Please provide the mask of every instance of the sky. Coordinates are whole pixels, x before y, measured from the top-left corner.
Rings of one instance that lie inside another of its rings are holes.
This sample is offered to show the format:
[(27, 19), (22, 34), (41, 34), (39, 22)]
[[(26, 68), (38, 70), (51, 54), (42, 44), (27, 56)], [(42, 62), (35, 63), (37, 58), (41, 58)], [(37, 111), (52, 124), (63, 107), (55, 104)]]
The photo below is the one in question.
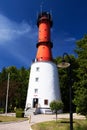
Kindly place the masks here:
[(36, 24), (38, 15), (41, 11), (46, 11), (51, 13), (53, 21), (53, 26), (51, 30), (51, 41), (53, 42), (53, 46), (52, 50), (53, 58), (55, 58), (59, 56), (62, 56), (64, 52), (75, 55), (74, 48), (75, 50), (76, 45), (76, 41), (77, 41), (84, 37), (84, 34), (87, 34), (87, 0), (0, 0), (0, 69), (1, 71), (3, 67), (15, 66), (20, 69), (23, 65), (26, 69), (30, 67), (32, 63), (32, 59), (35, 59), (36, 54), (37, 50), (36, 45), (38, 41), (38, 28)]

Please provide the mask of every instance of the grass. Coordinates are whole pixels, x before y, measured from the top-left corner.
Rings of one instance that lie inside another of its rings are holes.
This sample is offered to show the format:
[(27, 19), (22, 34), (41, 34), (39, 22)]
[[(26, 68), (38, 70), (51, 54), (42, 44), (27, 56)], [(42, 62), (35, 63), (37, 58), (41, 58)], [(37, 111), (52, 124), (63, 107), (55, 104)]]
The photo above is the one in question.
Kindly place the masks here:
[[(52, 121), (41, 123), (37, 123), (39, 124), (32, 125), (32, 129), (35, 130), (69, 130), (70, 129), (70, 125), (69, 120), (58, 120), (60, 121), (55, 122), (57, 121)], [(74, 128), (74, 130), (87, 130), (87, 120), (74, 120), (73, 126)]]
[(6, 122), (19, 121), (23, 121), (27, 119), (28, 118), (17, 118), (13, 116), (0, 116), (0, 122)]

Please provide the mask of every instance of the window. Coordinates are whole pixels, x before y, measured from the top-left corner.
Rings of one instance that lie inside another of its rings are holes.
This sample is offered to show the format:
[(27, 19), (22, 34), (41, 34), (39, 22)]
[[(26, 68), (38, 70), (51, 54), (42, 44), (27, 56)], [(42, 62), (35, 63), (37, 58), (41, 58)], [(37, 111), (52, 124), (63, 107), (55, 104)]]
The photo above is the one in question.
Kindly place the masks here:
[(37, 77), (36, 76), (35, 81), (38, 82), (39, 78)]
[(48, 100), (46, 98), (44, 101), (44, 105), (48, 105)]
[(38, 89), (34, 89), (34, 93), (37, 94), (38, 93)]
[(39, 71), (39, 67), (36, 67), (36, 71)]

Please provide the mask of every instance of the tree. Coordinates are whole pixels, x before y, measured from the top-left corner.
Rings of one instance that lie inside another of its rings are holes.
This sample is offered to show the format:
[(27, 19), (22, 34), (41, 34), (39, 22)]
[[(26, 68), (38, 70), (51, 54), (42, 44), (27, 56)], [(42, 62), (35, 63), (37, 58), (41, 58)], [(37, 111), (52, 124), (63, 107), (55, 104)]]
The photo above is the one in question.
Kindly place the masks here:
[[(61, 99), (63, 102), (64, 106), (63, 111), (65, 112), (69, 112), (69, 86), (70, 88), (69, 83), (69, 68), (63, 68), (65, 69), (61, 68), (58, 68), (59, 80), (60, 87), (61, 93)], [(70, 75), (72, 75), (71, 79), (72, 77), (72, 87), (74, 83), (76, 80), (77, 82), (77, 76), (76, 78), (77, 74), (77, 71), (76, 71), (78, 67), (78, 64), (76, 59), (73, 55), (69, 55), (70, 59), (71, 59), (72, 69), (72, 74)], [(62, 62), (62, 57), (59, 57), (55, 59), (55, 63), (57, 64)], [(65, 59), (68, 63), (69, 61), (67, 60), (70, 60), (66, 57), (68, 56), (65, 56)], [(73, 105), (73, 109), (75, 112), (75, 105)], [(73, 97), (72, 97), (74, 100), (74, 95), (72, 93)], [(74, 94), (74, 90), (73, 88), (73, 92)]]
[(79, 40), (76, 42), (77, 46), (75, 50), (75, 52), (76, 52), (78, 56), (77, 61), (79, 66), (77, 70), (76, 69), (77, 73), (77, 80), (74, 84), (75, 95), (74, 102), (76, 106), (76, 111), (82, 114), (87, 115), (87, 35), (86, 35), (80, 40)]
[(57, 114), (59, 110), (63, 109), (63, 102), (60, 100), (55, 100), (50, 103), (50, 107), (52, 111), (55, 111), (56, 115), (56, 122), (57, 120)]
[(7, 82), (7, 71), (5, 67), (1, 70), (3, 71), (0, 73), (0, 107), (4, 108), (3, 107), (6, 108), (4, 107), (5, 105), (6, 100), (6, 96)]
[(19, 71), (20, 75), (19, 76), (20, 78), (19, 83), (20, 81), (20, 86), (18, 92), (19, 90), (21, 100), (20, 103), (21, 108), (24, 108), (25, 106), (26, 98), (28, 85), (29, 77), (29, 71), (27, 70), (23, 67), (21, 67), (21, 69)]
[(84, 115), (87, 116), (87, 89), (83, 88), (80, 88), (80, 89), (76, 91), (76, 96), (74, 100), (74, 102), (76, 105), (76, 112)]
[(29, 70), (28, 70), (23, 67), (19, 69), (18, 69), (14, 66), (10, 66), (12, 67), (4, 68), (3, 67), (2, 72), (0, 72), (0, 107), (5, 108), (6, 97), (7, 83), (8, 73), (10, 73), (9, 87), (8, 100), (8, 107), (10, 111), (14, 110), (14, 107), (20, 108), (24, 108), (25, 106), (27, 91), (28, 86), (29, 74)]

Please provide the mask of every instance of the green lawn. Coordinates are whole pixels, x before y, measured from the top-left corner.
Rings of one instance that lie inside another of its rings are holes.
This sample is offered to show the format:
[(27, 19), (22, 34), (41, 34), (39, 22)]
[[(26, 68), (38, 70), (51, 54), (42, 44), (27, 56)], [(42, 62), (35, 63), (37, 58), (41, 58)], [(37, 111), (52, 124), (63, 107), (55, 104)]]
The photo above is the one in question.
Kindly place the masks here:
[(22, 121), (28, 119), (26, 118), (17, 118), (13, 116), (0, 116), (0, 122), (4, 122), (17, 121)]
[[(32, 129), (35, 130), (70, 130), (70, 125), (68, 120), (58, 120), (60, 121), (55, 122), (57, 121), (52, 121), (41, 123), (37, 123), (39, 124), (32, 125)], [(74, 130), (87, 130), (87, 120), (74, 120), (73, 126), (74, 128)]]

